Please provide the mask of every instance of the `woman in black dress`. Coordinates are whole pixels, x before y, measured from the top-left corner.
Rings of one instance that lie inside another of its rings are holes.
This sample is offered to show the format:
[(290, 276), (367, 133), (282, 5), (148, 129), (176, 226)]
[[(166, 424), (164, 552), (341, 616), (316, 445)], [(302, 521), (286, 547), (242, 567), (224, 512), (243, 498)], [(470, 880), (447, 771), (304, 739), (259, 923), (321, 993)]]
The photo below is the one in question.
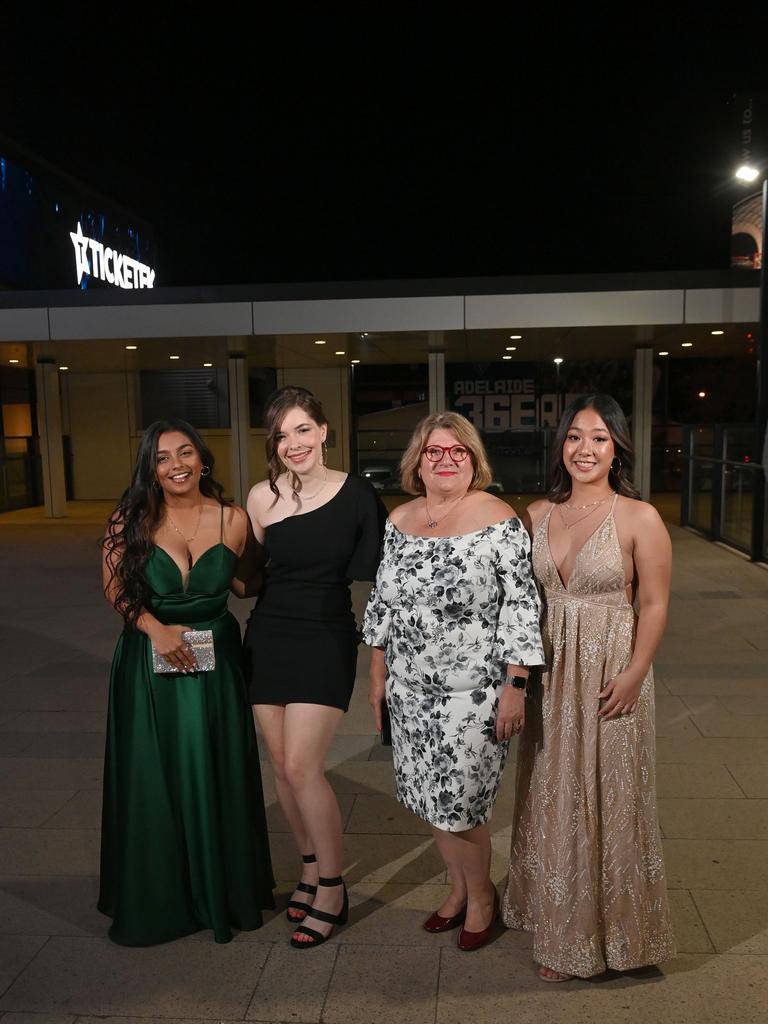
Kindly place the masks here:
[(346, 921), (348, 901), (342, 878), (341, 819), (336, 797), (324, 774), (324, 761), (340, 720), (347, 709), (354, 684), (359, 636), (352, 610), (349, 581), (375, 579), (386, 512), (369, 483), (325, 466), (323, 454), (328, 424), (319, 401), (307, 389), (289, 386), (275, 393), (266, 410), (268, 478), (253, 487), (246, 503), (256, 537), (266, 547), (269, 560), (266, 585), (248, 624), (244, 645), (250, 668), (250, 698), (269, 749), (278, 797), (304, 862), (301, 880), (287, 908), (288, 920), (299, 924), (290, 942), (299, 949), (319, 945), (329, 937), (333, 927)]

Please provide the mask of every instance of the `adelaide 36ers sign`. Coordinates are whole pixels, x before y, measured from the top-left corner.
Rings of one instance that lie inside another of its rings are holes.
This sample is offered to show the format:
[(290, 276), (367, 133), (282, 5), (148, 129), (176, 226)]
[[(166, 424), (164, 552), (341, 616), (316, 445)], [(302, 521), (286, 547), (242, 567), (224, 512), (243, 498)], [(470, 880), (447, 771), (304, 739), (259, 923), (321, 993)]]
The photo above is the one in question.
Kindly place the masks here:
[(124, 289), (133, 289), (150, 288), (154, 287), (155, 271), (148, 266), (126, 255), (120, 253), (98, 241), (83, 235), (81, 225), (78, 221), (76, 232), (69, 232), (75, 251), (77, 281), (79, 286), (85, 274)]

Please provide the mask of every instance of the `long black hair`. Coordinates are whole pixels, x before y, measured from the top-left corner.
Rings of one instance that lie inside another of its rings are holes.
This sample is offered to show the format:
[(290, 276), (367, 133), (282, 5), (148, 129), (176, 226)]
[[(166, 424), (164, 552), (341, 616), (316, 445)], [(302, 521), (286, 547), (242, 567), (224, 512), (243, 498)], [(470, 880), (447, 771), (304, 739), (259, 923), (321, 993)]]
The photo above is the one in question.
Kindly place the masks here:
[(611, 486), (617, 493), (638, 500), (640, 496), (632, 481), (633, 457), (633, 446), (626, 418), (621, 408), (614, 398), (606, 394), (590, 394), (576, 399), (565, 410), (559, 423), (553, 444), (550, 471), (550, 484), (547, 497), (550, 502), (557, 504), (567, 501), (571, 494), (572, 481), (562, 459), (563, 446), (574, 419), (579, 412), (591, 408), (600, 416), (607, 428), (614, 445), (614, 457), (608, 479)]
[(171, 418), (155, 421), (144, 431), (138, 450), (131, 481), (108, 521), (104, 541), (105, 559), (110, 575), (104, 591), (128, 624), (133, 626), (150, 596), (144, 568), (154, 546), (154, 536), (164, 516), (164, 493), (157, 480), (157, 447), (160, 436), (168, 432), (178, 432), (184, 435), (197, 451), (208, 473), (200, 477), (199, 485), (202, 495), (215, 498), (222, 505), (227, 504), (223, 496), (223, 489), (213, 476), (214, 456), (196, 430), (188, 423), (180, 419)]

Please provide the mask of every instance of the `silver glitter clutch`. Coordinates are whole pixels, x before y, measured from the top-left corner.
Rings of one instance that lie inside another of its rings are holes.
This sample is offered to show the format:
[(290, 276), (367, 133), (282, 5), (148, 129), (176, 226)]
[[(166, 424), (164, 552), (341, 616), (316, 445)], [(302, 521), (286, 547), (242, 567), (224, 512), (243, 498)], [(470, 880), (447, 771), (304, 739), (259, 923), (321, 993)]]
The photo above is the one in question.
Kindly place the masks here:
[[(189, 645), (197, 663), (197, 672), (206, 672), (215, 670), (215, 655), (212, 630), (189, 630), (182, 634), (183, 640)], [(170, 664), (164, 656), (160, 654), (152, 647), (153, 672), (160, 674), (179, 674), (183, 671)]]

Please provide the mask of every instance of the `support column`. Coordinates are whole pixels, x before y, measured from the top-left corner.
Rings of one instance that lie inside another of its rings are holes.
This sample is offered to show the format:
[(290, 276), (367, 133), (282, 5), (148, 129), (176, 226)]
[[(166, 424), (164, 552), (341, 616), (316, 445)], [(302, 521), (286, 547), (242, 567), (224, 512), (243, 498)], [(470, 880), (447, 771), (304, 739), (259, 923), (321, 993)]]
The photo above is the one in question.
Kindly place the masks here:
[(231, 465), (233, 497), (238, 505), (245, 506), (250, 484), (248, 452), (250, 425), (250, 414), (247, 358), (244, 352), (229, 351), (228, 356), (228, 380), (231, 438)]
[[(429, 414), (445, 412), (445, 360), (443, 351), (429, 351), (428, 357)], [(430, 346), (434, 337), (430, 335)]]
[(51, 518), (63, 518), (66, 514), (66, 496), (59, 373), (55, 359), (48, 357), (38, 357), (36, 364), (37, 417), (40, 445), (45, 514)]
[(635, 349), (633, 391), (633, 443), (635, 451), (634, 482), (643, 500), (648, 501), (650, 497), (651, 485), (651, 441), (653, 366), (653, 347), (639, 347)]

